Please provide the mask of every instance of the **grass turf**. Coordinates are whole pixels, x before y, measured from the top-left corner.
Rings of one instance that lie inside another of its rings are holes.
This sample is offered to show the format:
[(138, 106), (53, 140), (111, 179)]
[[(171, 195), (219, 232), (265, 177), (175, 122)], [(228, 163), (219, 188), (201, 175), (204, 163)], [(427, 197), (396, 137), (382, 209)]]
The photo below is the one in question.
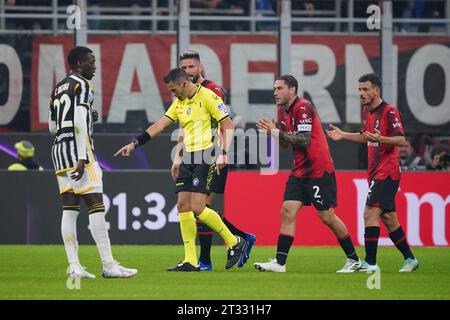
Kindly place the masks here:
[[(254, 261), (265, 261), (274, 255), (275, 247), (255, 247), (252, 252), (249, 263), (242, 268), (224, 269), (226, 257), (225, 248), (221, 246), (212, 246), (213, 272), (185, 273), (170, 273), (163, 271), (168, 267), (175, 265), (183, 255), (183, 248), (179, 246), (127, 246), (113, 245), (113, 252), (117, 260), (125, 266), (139, 269), (139, 275), (129, 279), (105, 279), (100, 276), (101, 268), (97, 251), (94, 246), (81, 246), (79, 251), (82, 264), (92, 273), (97, 274), (97, 279), (81, 279), (80, 289), (68, 290), (67, 285), (65, 250), (62, 246), (0, 245), (0, 300), (9, 299), (157, 299), (161, 300), (196, 299), (231, 300), (252, 299), (260, 300), (293, 299), (450, 299), (450, 248), (416, 248), (412, 249), (422, 264), (417, 272), (402, 274), (397, 272), (403, 260), (400, 254), (395, 248), (378, 248), (378, 264), (381, 269), (381, 289), (369, 290), (366, 285), (369, 275), (364, 273), (340, 274), (334, 273), (345, 263), (340, 247), (293, 247), (289, 255), (286, 273), (259, 272), (252, 267)], [(363, 248), (358, 248), (359, 255), (363, 254)]]

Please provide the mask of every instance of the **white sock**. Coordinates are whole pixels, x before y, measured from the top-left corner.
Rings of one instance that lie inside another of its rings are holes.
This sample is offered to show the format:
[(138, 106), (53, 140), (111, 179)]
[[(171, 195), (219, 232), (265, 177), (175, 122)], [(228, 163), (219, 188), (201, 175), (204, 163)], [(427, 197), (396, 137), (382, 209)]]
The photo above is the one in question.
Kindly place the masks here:
[(79, 264), (78, 250), (77, 233), (77, 218), (80, 211), (72, 210), (63, 210), (63, 213), (61, 223), (61, 232), (69, 264), (74, 263)]
[(104, 266), (112, 263), (113, 259), (108, 231), (106, 227), (105, 214), (104, 212), (97, 212), (89, 215), (90, 227), (91, 233), (96, 243), (102, 262)]

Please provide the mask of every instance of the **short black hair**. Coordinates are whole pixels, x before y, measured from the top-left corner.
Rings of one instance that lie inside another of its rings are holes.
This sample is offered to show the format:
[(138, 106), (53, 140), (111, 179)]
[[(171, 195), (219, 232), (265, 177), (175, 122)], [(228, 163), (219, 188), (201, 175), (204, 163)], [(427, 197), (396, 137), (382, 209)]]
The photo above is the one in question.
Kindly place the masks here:
[(278, 80), (283, 80), (286, 84), (289, 87), (287, 88), (295, 87), (295, 94), (297, 94), (298, 90), (298, 82), (296, 78), (294, 76), (290, 75), (283, 75), (276, 77), (275, 81)]
[(200, 61), (200, 54), (197, 52), (193, 50), (185, 50), (180, 56), (180, 61), (188, 59), (194, 59)]
[(382, 85), (380, 77), (377, 74), (373, 73), (369, 73), (361, 76), (358, 81), (361, 82), (365, 82), (369, 81), (370, 82), (374, 85), (381, 89)]
[(77, 46), (73, 48), (72, 48), (68, 55), (67, 60), (69, 66), (73, 66), (77, 65), (78, 62), (81, 62), (85, 56), (86, 55), (89, 53), (92, 53), (92, 50), (86, 47), (82, 46)]
[(190, 81), (189, 78), (189, 77), (185, 70), (184, 70), (180, 68), (174, 68), (168, 72), (168, 74), (163, 77), (164, 83), (175, 82), (173, 83), (180, 83), (181, 80), (185, 80)]

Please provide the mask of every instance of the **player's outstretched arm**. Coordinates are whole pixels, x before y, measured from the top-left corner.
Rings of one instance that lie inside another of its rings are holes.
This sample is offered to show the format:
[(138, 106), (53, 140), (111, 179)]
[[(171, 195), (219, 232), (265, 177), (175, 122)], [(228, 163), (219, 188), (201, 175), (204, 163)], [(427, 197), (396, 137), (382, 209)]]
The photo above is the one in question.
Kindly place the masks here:
[(134, 139), (128, 144), (124, 146), (115, 153), (114, 156), (121, 155), (125, 157), (129, 157), (134, 151), (137, 147), (144, 144), (150, 140), (155, 137), (160, 133), (168, 126), (173, 123), (170, 119), (164, 116), (161, 118), (146, 129), (142, 134), (138, 136)]
[(390, 136), (392, 137), (386, 136), (382, 136), (380, 131), (379, 130), (375, 128), (373, 133), (366, 131), (362, 134), (367, 141), (376, 142), (391, 145), (399, 146), (403, 146), (404, 145), (406, 141), (404, 136)]
[(358, 133), (352, 133), (343, 131), (339, 128), (333, 125), (334, 124), (329, 124), (329, 125), (332, 130), (326, 130), (327, 136), (330, 138), (335, 141), (344, 140), (361, 143), (366, 143), (367, 141), (363, 135), (364, 134)]
[(259, 130), (268, 134), (271, 134), (276, 137), (279, 137), (280, 141), (280, 144), (284, 147), (289, 144), (299, 148), (306, 148), (309, 146), (311, 138), (310, 132), (298, 132), (294, 134), (286, 133), (276, 128), (274, 120), (271, 121), (264, 118), (257, 121), (256, 125)]
[(307, 148), (309, 145), (311, 141), (311, 133), (309, 132), (298, 132), (294, 134), (285, 133), (280, 131), (279, 133), (280, 141), (284, 141), (286, 143), (293, 145), (294, 147), (303, 148)]

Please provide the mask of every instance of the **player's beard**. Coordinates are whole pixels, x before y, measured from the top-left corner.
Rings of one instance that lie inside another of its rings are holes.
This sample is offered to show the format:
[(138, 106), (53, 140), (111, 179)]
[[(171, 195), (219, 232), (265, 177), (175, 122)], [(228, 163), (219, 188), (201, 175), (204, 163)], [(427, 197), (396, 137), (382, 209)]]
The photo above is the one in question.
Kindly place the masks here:
[(362, 97), (361, 100), (361, 105), (366, 106), (371, 106), (372, 102), (373, 104), (374, 99), (371, 99), (371, 100), (368, 98), (365, 99), (365, 101)]
[(287, 105), (290, 99), (288, 98), (290, 97), (278, 97), (278, 102), (275, 103), (278, 105), (280, 105), (286, 107), (286, 108), (290, 106)]
[(200, 76), (201, 75), (194, 75), (190, 77), (192, 82), (195, 84), (196, 84)]

